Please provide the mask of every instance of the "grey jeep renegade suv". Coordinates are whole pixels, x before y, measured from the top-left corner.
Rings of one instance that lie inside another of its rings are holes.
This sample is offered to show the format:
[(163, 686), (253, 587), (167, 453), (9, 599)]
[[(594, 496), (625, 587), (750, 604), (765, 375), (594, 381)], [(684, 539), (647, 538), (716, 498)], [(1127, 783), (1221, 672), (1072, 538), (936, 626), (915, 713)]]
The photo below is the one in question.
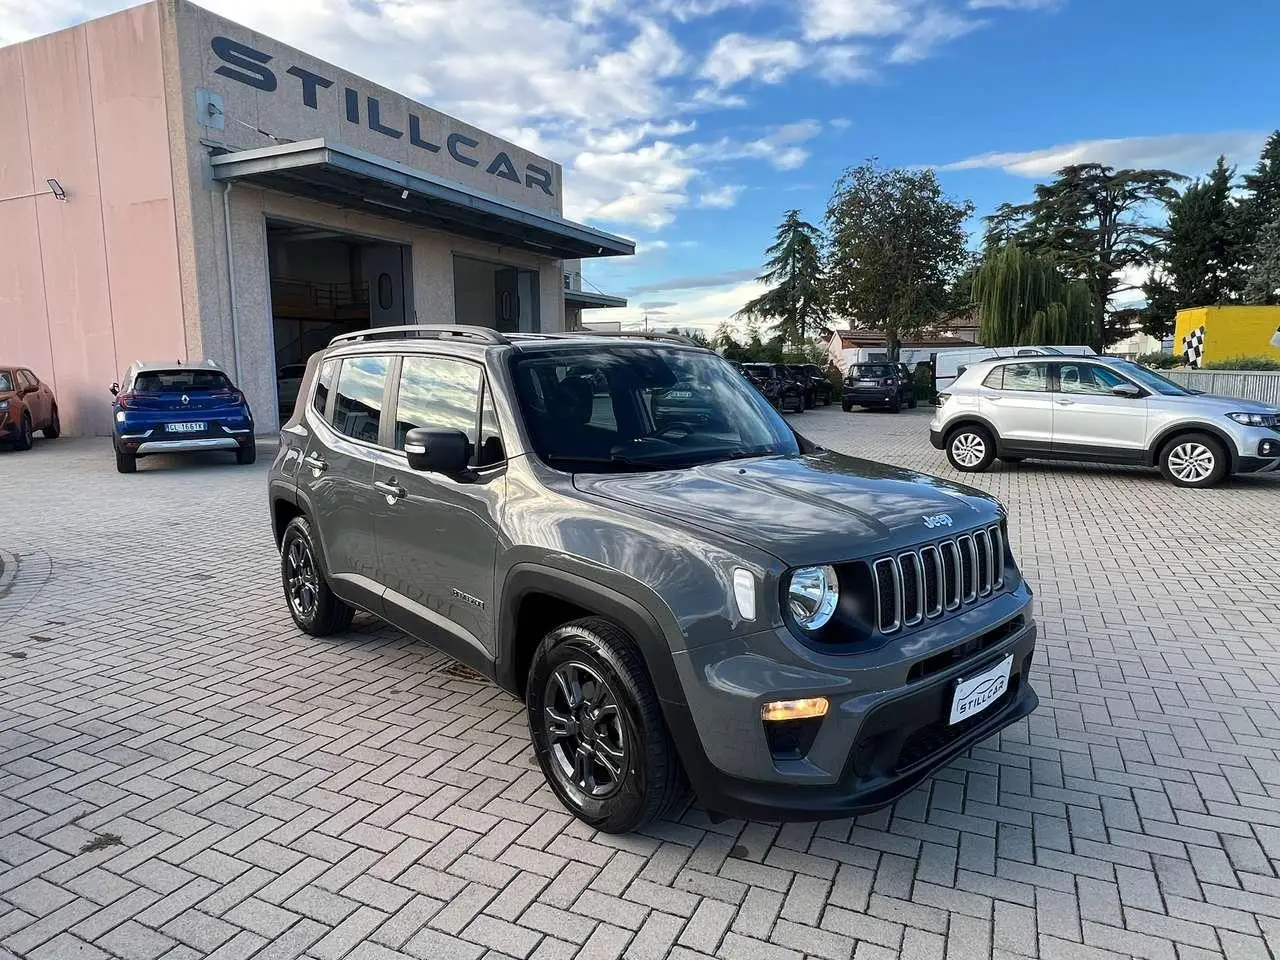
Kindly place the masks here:
[(711, 812), (777, 820), (848, 816), (885, 806), (958, 753), (1032, 712), (1038, 701), (1029, 683), (1035, 637), (1031, 595), (1010, 554), (1003, 510), (990, 496), (943, 480), (826, 451), (805, 440), (718, 355), (668, 337), (502, 334), (486, 328), (438, 326), (377, 329), (340, 337), (311, 358), (269, 478), (269, 496), (287, 603), (299, 628), (315, 636), (343, 630), (358, 607), (384, 619), (480, 671), (523, 700), (536, 756), (555, 793), (574, 814), (601, 831), (626, 832), (662, 814), (692, 788)]

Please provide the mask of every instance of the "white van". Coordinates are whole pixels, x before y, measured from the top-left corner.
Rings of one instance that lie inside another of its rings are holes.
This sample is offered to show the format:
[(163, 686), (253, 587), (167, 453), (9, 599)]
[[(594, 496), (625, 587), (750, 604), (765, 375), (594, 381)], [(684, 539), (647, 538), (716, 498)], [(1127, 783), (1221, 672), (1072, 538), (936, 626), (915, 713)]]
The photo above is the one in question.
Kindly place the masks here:
[(1049, 346), (1045, 345), (1029, 345), (1025, 346), (938, 351), (932, 355), (935, 390), (944, 390), (968, 365), (987, 359), (1025, 356), (1096, 355), (1096, 351), (1091, 347), (1082, 345)]

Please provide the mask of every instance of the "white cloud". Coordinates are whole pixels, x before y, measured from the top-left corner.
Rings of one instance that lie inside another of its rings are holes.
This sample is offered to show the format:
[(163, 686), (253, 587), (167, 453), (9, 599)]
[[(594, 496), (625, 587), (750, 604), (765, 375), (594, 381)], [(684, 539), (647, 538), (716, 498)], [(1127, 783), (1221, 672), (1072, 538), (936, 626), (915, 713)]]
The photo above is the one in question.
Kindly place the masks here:
[(852, 126), (852, 119), (842, 117), (838, 117), (829, 121), (830, 126), (838, 130), (845, 130)]
[(745, 187), (737, 184), (727, 184), (722, 186), (705, 191), (698, 197), (698, 207), (726, 209), (734, 206)]
[(696, 155), (713, 161), (723, 162), (746, 159), (763, 159), (779, 170), (791, 170), (803, 165), (811, 153), (806, 144), (821, 132), (822, 123), (816, 120), (808, 119), (776, 127), (758, 138), (747, 140), (737, 140), (726, 137), (712, 143), (698, 146), (691, 151)]
[(1032, 10), (1055, 9), (1061, 6), (1066, 0), (968, 0), (968, 8), (973, 9), (1011, 9)]
[(926, 11), (907, 28), (890, 53), (890, 61), (896, 63), (910, 63), (932, 56), (938, 47), (961, 37), (980, 26), (980, 21), (963, 18), (942, 9), (934, 8)]
[(1026, 177), (1047, 177), (1067, 165), (1094, 162), (1121, 168), (1166, 168), (1194, 176), (1212, 167), (1218, 155), (1225, 154), (1230, 161), (1247, 162), (1257, 156), (1267, 135), (1265, 131), (1226, 132), (1086, 140), (1039, 149), (1019, 152), (990, 152), (939, 166), (938, 170), (998, 169), (1008, 173)]
[(709, 53), (700, 71), (700, 76), (713, 82), (717, 87), (724, 88), (752, 78), (767, 84), (777, 84), (806, 63), (805, 50), (796, 41), (753, 37), (738, 33), (730, 33), (720, 38)]
[(918, 5), (918, 0), (802, 0), (803, 31), (806, 38), (815, 41), (846, 38), (856, 36), (888, 36), (906, 29), (912, 19), (912, 9)]
[[(660, 316), (650, 311), (650, 328), (662, 329), (673, 327), (698, 329), (709, 335), (722, 322), (727, 320), (746, 303), (763, 293), (767, 288), (753, 279), (717, 285), (676, 291), (679, 295), (662, 308)], [(624, 329), (638, 329), (643, 326), (645, 310), (641, 305), (635, 304), (625, 308), (602, 312), (595, 318), (622, 321)]]
[(815, 57), (820, 75), (829, 82), (838, 84), (864, 80), (872, 76), (874, 71), (869, 64), (870, 52), (864, 47), (852, 44), (829, 44), (819, 47)]

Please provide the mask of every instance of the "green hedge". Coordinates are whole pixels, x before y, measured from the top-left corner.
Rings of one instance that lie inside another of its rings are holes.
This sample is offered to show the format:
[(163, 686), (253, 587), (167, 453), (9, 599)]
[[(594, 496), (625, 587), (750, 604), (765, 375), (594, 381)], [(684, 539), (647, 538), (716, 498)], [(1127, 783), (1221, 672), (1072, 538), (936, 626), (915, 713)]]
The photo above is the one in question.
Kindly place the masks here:
[(1148, 353), (1135, 357), (1135, 362), (1154, 369), (1171, 369), (1185, 365), (1185, 360), (1182, 354)]
[(1275, 371), (1280, 370), (1280, 361), (1269, 357), (1261, 356), (1240, 356), (1222, 360), (1204, 363), (1201, 369), (1248, 371)]

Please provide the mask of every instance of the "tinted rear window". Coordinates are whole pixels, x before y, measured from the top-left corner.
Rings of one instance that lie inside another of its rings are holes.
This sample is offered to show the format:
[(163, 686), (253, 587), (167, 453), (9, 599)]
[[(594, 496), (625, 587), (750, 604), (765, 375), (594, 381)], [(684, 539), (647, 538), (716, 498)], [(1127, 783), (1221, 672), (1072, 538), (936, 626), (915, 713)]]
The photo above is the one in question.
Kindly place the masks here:
[(133, 392), (144, 393), (158, 393), (176, 391), (186, 392), (204, 390), (218, 390), (231, 389), (232, 385), (226, 374), (220, 371), (193, 369), (181, 369), (170, 371), (143, 371), (136, 376), (133, 387)]
[(888, 378), (894, 375), (894, 370), (887, 364), (863, 364), (851, 367), (850, 371), (850, 375), (854, 377), (865, 378)]

